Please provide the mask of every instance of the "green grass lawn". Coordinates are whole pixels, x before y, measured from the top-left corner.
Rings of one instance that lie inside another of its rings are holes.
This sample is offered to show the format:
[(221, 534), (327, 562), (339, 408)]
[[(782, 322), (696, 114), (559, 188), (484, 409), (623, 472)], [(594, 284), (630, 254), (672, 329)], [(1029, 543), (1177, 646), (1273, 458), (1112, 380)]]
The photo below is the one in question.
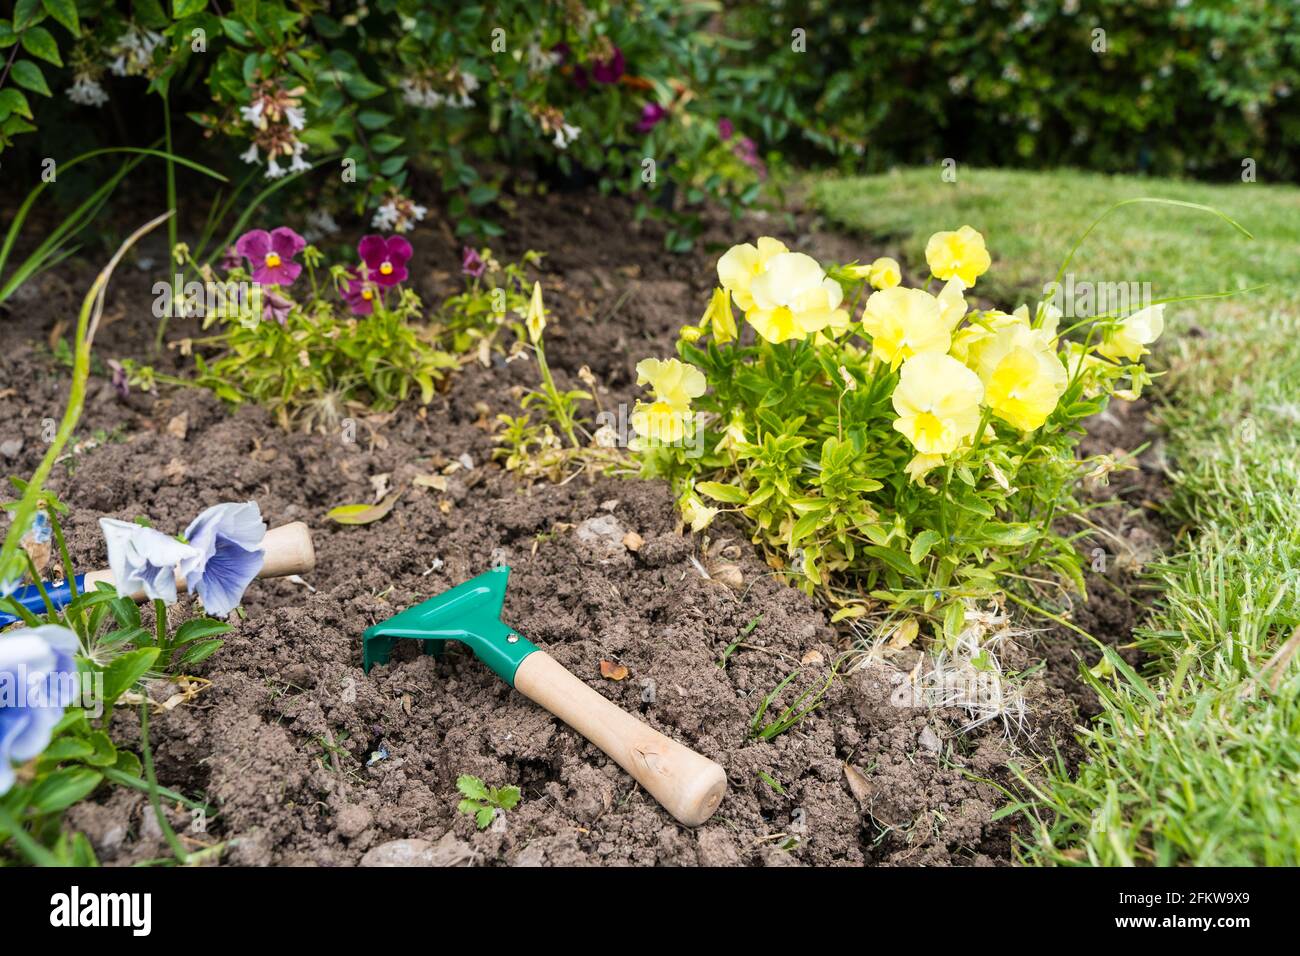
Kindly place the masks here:
[(1254, 183), (1212, 185), (1059, 171), (1046, 174), (962, 169), (955, 184), (942, 181), (937, 167), (862, 178), (821, 180), (814, 185), (813, 200), (831, 222), (893, 243), (906, 267), (922, 273), (924, 241), (932, 232), (968, 223), (985, 234), (994, 262), (978, 291), (1006, 308), (1041, 294), (1080, 232), (1117, 200), (1153, 196), (1211, 205), (1244, 225), (1256, 237), (1250, 241), (1211, 214), (1142, 204), (1112, 212), (1081, 247), (1071, 268), (1077, 281), (1150, 282), (1154, 297), (1243, 289), (1268, 282), (1269, 288), (1227, 299), (1170, 305), (1155, 365), (1169, 370), (1156, 387), (1175, 488), (1170, 512), (1183, 531), (1171, 553), (1148, 571), (1160, 603), (1134, 639), (1153, 659), (1144, 674), (1099, 681), (1104, 711), (1082, 736), (1089, 758), (1073, 779), (1058, 771), (1029, 798), (1040, 824), (1026, 857), (1036, 863), (1203, 865), (1300, 864), (1300, 654), (1289, 640), (1300, 624), (1300, 189)]

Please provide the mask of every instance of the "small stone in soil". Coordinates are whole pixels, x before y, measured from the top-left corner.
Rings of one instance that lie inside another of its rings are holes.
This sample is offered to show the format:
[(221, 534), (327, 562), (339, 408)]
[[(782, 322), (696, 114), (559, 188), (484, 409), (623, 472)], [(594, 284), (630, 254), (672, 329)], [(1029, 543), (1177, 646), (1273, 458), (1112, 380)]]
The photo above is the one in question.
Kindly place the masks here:
[(371, 849), (361, 858), (360, 867), (411, 867), (434, 866), (458, 866), (471, 865), (476, 857), (475, 851), (449, 831), (436, 845), (426, 840), (418, 839), (401, 839), (387, 842)]

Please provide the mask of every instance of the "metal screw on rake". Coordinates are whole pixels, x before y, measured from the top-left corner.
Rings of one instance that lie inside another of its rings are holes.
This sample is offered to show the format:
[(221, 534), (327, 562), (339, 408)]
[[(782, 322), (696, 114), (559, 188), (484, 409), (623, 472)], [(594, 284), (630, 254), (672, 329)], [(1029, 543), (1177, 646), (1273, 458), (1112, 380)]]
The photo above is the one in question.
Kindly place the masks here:
[(438, 653), (446, 640), (459, 640), (503, 680), (573, 728), (617, 762), (675, 818), (687, 826), (701, 825), (716, 811), (726, 791), (726, 774), (720, 765), (656, 731), (603, 697), (500, 619), (510, 568), (503, 566), (491, 570), (367, 629), (363, 636), (363, 665), (367, 674), (373, 665), (386, 663), (398, 638), (426, 641), (425, 653)]

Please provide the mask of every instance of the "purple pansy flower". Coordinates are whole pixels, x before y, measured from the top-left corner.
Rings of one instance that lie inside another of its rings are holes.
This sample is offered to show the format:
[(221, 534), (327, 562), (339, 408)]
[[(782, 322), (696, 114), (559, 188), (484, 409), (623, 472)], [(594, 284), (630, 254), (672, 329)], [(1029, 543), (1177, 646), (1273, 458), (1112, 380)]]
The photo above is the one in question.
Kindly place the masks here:
[(279, 227), (269, 233), (264, 230), (253, 230), (242, 235), (235, 246), (238, 254), (248, 259), (253, 281), (265, 285), (277, 284), (283, 286), (290, 286), (302, 271), (302, 266), (291, 260), (306, 247), (306, 241), (289, 227)]
[(408, 279), (406, 264), (413, 252), (411, 245), (405, 238), (398, 236), (386, 238), (377, 234), (364, 236), (358, 245), (358, 252), (368, 270), (369, 277), (376, 284), (382, 287), (394, 286)]
[(729, 141), (734, 134), (734, 124), (727, 118), (721, 118), (718, 122), (718, 131), (720, 138), (724, 141)]
[(8, 688), (8, 693), (0, 695), (0, 795), (6, 793), (17, 779), (12, 765), (23, 763), (40, 755), (50, 743), (53, 729), (62, 717), (65, 708), (73, 703), (77, 692), (75, 656), (79, 646), (78, 637), (67, 628), (56, 625), (43, 625), (38, 627), (7, 632), (0, 639), (0, 687)]
[(110, 384), (120, 399), (126, 399), (129, 395), (129, 382), (125, 367), (115, 359), (108, 359), (107, 364), (111, 373)]
[(265, 559), (265, 551), (262, 544), (267, 529), (256, 501), (242, 503), (223, 503), (206, 509), (187, 528), (185, 536), (195, 554), (181, 562), (179, 569), (189, 590), (198, 594), (208, 615), (225, 617), (238, 606), (248, 585), (262, 569)]
[(378, 290), (374, 283), (366, 277), (368, 270), (364, 265), (359, 268), (359, 275), (350, 274), (342, 290), (342, 294), (351, 311), (357, 315), (368, 315), (372, 314)]
[(114, 583), (119, 596), (130, 597), (141, 591), (150, 599), (173, 603), (177, 600), (176, 569), (180, 562), (197, 554), (194, 548), (154, 529), (117, 519), (101, 518), (99, 523), (107, 545), (109, 566), (113, 573)]
[(462, 273), (477, 279), (482, 277), (486, 269), (486, 265), (478, 251), (468, 246), (464, 246), (462, 256)]
[(264, 290), (262, 294), (263, 307), (262, 316), (263, 320), (274, 320), (284, 327), (288, 316), (294, 304), (292, 300), (272, 290)]
[(658, 103), (651, 102), (643, 106), (640, 119), (635, 127), (638, 133), (648, 133), (661, 121), (668, 115), (667, 109)]
[(591, 68), (591, 76), (597, 82), (605, 84), (612, 84), (618, 82), (625, 72), (625, 63), (624, 56), (620, 48), (615, 46), (612, 53), (607, 59), (595, 61)]
[(222, 255), (220, 263), (220, 268), (225, 272), (229, 272), (240, 266), (243, 259), (236, 246), (232, 245), (226, 247)]

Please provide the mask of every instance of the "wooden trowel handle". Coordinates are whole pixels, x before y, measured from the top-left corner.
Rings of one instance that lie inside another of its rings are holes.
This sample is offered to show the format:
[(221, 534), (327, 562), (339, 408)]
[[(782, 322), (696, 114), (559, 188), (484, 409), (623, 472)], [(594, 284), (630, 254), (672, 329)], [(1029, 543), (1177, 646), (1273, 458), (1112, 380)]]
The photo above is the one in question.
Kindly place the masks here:
[(659, 733), (597, 693), (543, 651), (535, 651), (523, 659), (515, 673), (514, 684), (518, 690), (576, 730), (612, 758), (644, 787), (671, 815), (687, 826), (701, 825), (717, 810), (727, 789), (726, 773), (719, 764)]

